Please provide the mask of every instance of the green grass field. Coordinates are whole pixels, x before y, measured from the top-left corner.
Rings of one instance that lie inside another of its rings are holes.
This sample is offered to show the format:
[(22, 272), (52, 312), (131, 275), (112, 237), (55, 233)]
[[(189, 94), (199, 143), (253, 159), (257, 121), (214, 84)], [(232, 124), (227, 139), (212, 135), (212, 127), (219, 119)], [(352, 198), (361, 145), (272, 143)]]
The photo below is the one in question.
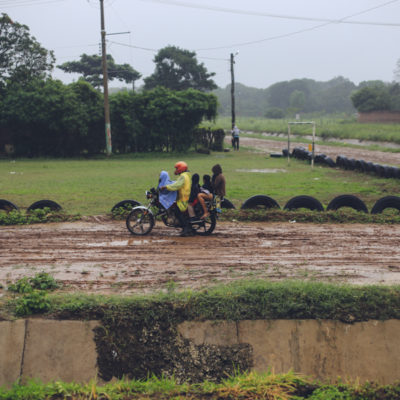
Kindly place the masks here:
[[(134, 199), (140, 202), (146, 202), (144, 194), (147, 189), (157, 185), (160, 170), (167, 170), (172, 178), (175, 161), (182, 159), (187, 162), (192, 173), (211, 174), (211, 167), (217, 163), (221, 164), (227, 183), (227, 197), (238, 207), (251, 195), (262, 194), (272, 197), (283, 207), (290, 198), (299, 195), (309, 195), (318, 199), (325, 207), (338, 194), (355, 194), (365, 201), (369, 209), (380, 198), (386, 195), (399, 195), (399, 181), (394, 179), (384, 179), (355, 172), (317, 166), (312, 170), (309, 163), (292, 159), (289, 167), (285, 158), (271, 158), (265, 154), (243, 150), (239, 152), (219, 153), (204, 155), (191, 152), (186, 154), (154, 154), (123, 156), (114, 156), (109, 159), (80, 159), (70, 160), (36, 159), (0, 160), (0, 198), (11, 201), (19, 207), (24, 209), (37, 200), (48, 199), (58, 202), (67, 213), (78, 213), (84, 215), (107, 214), (117, 202), (127, 199)], [(260, 170), (265, 172), (254, 172)]]
[[(340, 139), (349, 138), (363, 140), (391, 142), (400, 144), (400, 124), (386, 124), (358, 123), (354, 117), (345, 117), (341, 116), (333, 117), (324, 117), (323, 116), (302, 116), (301, 121), (314, 121), (316, 125), (316, 135), (323, 138), (335, 138)], [(251, 117), (242, 117), (238, 116), (236, 122), (239, 128), (244, 131), (261, 132), (281, 132), (286, 133), (288, 130), (288, 121), (292, 122), (296, 119), (274, 119)], [(310, 135), (312, 131), (311, 126), (293, 125), (290, 132), (300, 135)], [(231, 117), (219, 117), (215, 125), (229, 131), (231, 125)]]

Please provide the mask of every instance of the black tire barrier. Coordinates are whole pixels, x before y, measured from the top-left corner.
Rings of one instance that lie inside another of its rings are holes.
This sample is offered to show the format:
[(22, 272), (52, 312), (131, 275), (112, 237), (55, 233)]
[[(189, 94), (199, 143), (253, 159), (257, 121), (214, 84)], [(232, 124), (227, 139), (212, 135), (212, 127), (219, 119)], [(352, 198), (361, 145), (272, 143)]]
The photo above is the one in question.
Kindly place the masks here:
[(295, 158), (303, 160), (307, 159), (307, 155), (306, 154), (307, 152), (305, 148), (301, 147), (297, 147), (293, 149), (292, 156)]
[(316, 155), (314, 159), (314, 162), (320, 164), (324, 164), (325, 162), (325, 160), (326, 156), (321, 154), (322, 155)]
[(347, 157), (343, 157), (343, 168), (346, 170), (350, 169), (349, 166), (349, 159)]
[(378, 176), (383, 177), (385, 177), (386, 171), (386, 166), (378, 164), (375, 164), (375, 172)]
[(333, 168), (337, 165), (336, 164), (333, 160), (333, 159), (327, 156), (325, 156), (324, 160), (324, 164), (332, 168)]
[(347, 168), (345, 169), (351, 170), (355, 170), (356, 164), (356, 160), (353, 158), (349, 159), (347, 159), (346, 166)]
[(311, 196), (304, 195), (300, 195), (293, 198), (288, 201), (284, 207), (285, 210), (295, 210), (300, 208), (304, 208), (314, 211), (312, 210), (320, 211), (324, 211), (324, 209), (322, 205), (318, 200)]
[(251, 209), (262, 208), (266, 209), (275, 208), (280, 208), (279, 204), (272, 198), (268, 196), (264, 195), (256, 195), (249, 198), (242, 204), (241, 209)]
[(327, 207), (327, 211), (334, 211), (339, 209), (340, 208), (345, 207), (349, 207), (354, 209), (357, 211), (368, 213), (368, 210), (365, 204), (362, 200), (357, 197), (353, 195), (341, 195), (336, 197), (329, 203)]
[(371, 162), (366, 162), (365, 167), (366, 167), (365, 171), (368, 172), (374, 172), (374, 164)]
[(289, 156), (289, 152), (288, 149), (282, 149), (282, 154), (284, 157), (288, 157)]
[(27, 209), (28, 212), (31, 211), (38, 209), (41, 209), (48, 208), (53, 211), (60, 211), (62, 208), (59, 204), (54, 201), (45, 199), (44, 200), (40, 200), (35, 202), (30, 205)]
[(123, 208), (129, 210), (133, 208), (134, 207), (141, 205), (140, 203), (135, 200), (128, 199), (119, 202), (114, 205), (111, 210), (112, 213), (119, 208)]
[(341, 168), (344, 168), (345, 164), (344, 160), (345, 158), (346, 157), (342, 155), (338, 155), (336, 159), (336, 165)]
[(366, 162), (363, 160), (356, 160), (355, 166), (355, 170), (363, 173), (364, 172), (366, 171)]
[(221, 208), (228, 209), (235, 209), (235, 207), (233, 203), (227, 199), (226, 198), (222, 198), (224, 199), (221, 202)]
[(396, 196), (385, 196), (377, 201), (371, 210), (371, 214), (375, 214), (382, 213), (385, 209), (390, 208), (394, 208), (398, 210), (400, 213), (400, 197)]
[(387, 169), (387, 175), (384, 176), (387, 178), (395, 178), (396, 176), (396, 168), (391, 166), (388, 166)]
[(19, 209), (16, 205), (9, 201), (4, 199), (0, 199), (0, 210), (6, 211), (7, 213), (12, 211), (15, 210), (19, 210)]

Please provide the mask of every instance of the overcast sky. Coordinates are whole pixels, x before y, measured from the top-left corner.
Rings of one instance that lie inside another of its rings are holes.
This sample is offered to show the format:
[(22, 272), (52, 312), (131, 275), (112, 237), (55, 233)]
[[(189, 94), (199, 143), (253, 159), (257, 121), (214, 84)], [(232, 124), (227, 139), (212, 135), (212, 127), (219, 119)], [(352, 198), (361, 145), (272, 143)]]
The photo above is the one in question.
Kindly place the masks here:
[[(298, 78), (308, 78), (320, 81), (326, 81), (340, 75), (356, 83), (366, 80), (381, 80), (389, 82), (395, 78), (393, 72), (400, 55), (400, 0), (213, 0), (104, 0), (105, 10), (105, 26), (107, 34), (124, 32), (128, 33), (107, 36), (107, 51), (118, 64), (129, 63), (145, 77), (150, 75), (154, 70), (153, 58), (158, 50), (168, 45), (173, 45), (196, 52), (198, 60), (204, 64), (209, 72), (216, 72), (214, 79), (218, 86), (223, 87), (230, 83), (229, 57), (231, 53), (239, 52), (235, 57), (235, 81), (252, 87), (265, 88), (276, 82)], [(79, 59), (81, 54), (99, 54), (100, 32), (100, 0), (0, 0), (0, 12), (8, 14), (12, 19), (29, 27), (31, 33), (46, 49), (54, 50), (57, 64)], [(67, 83), (77, 79), (76, 75), (64, 73), (56, 67), (53, 76)], [(110, 87), (123, 86), (119, 81), (110, 82)]]

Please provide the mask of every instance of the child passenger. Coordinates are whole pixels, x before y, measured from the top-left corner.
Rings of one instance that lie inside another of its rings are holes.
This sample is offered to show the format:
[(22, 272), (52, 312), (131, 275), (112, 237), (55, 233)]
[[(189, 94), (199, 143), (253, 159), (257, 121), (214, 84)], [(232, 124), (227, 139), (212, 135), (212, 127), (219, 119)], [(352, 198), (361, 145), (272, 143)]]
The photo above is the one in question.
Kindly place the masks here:
[(171, 180), (167, 171), (161, 171), (160, 175), (159, 180), (158, 188), (160, 189), (159, 198), (160, 203), (164, 206), (165, 209), (169, 209), (174, 203), (176, 200), (177, 196), (177, 192), (175, 191), (161, 190), (161, 188), (169, 184), (171, 184), (175, 182)]
[(197, 197), (203, 209), (203, 215), (199, 218), (204, 219), (206, 219), (210, 214), (205, 203), (206, 200), (212, 200), (213, 198), (213, 190), (211, 182), (211, 178), (210, 175), (204, 175), (203, 178), (203, 184), (200, 188), (200, 191)]
[(197, 197), (200, 190), (200, 187), (199, 182), (200, 178), (198, 174), (196, 172), (192, 177), (192, 181), (191, 192), (189, 197), (188, 212), (189, 216), (192, 221), (196, 219), (195, 217), (194, 206), (197, 202)]

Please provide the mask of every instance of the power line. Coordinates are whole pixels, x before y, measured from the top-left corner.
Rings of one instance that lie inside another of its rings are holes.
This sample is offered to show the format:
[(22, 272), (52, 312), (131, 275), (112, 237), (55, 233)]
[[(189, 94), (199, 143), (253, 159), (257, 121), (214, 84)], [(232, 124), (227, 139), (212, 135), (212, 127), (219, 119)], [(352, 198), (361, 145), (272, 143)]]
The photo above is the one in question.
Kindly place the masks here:
[(20, 7), (42, 5), (68, 1), (66, 0), (15, 0), (9, 1), (11, 0), (8, 0), (4, 1), (0, 1), (0, 6), (10, 8)]
[[(156, 54), (159, 50), (147, 48), (131, 45), (126, 44), (113, 41), (108, 41), (106, 42), (110, 43), (127, 47), (132, 48), (148, 51), (155, 52)], [(220, 61), (229, 61), (229, 59), (223, 58), (205, 57), (198, 57), (196, 58), (203, 59), (213, 60)]]
[[(325, 22), (325, 23), (295, 31), (284, 34), (272, 36), (267, 38), (251, 41), (238, 43), (234, 44), (215, 47), (209, 48), (202, 48), (195, 50), (197, 51), (226, 49), (234, 47), (240, 47), (264, 42), (283, 38), (288, 37), (309, 31), (315, 30), (338, 22), (335, 20), (331, 22)], [(399, 1), (400, 0), (392, 0), (383, 4), (346, 16), (341, 18), (342, 23), (348, 23), (345, 20), (371, 11), (385, 6), (392, 3)], [(395, 26), (400, 26), (399, 24)]]
[(143, 1), (151, 1), (151, 2), (182, 7), (207, 10), (219, 12), (253, 16), (274, 18), (294, 20), (298, 20), (318, 22), (348, 24), (370, 25), (381, 26), (400, 26), (400, 23), (389, 23), (365, 21), (345, 21), (345, 19), (371, 11), (399, 1), (400, 0), (392, 0), (348, 17), (337, 19), (332, 19), (308, 17), (285, 15), (242, 10), (240, 10), (222, 7), (208, 6), (205, 5), (188, 3), (183, 1), (167, 0), (140, 0)]
[(138, 46), (130, 45), (113, 41), (107, 41), (110, 43), (114, 44), (131, 48), (139, 49), (141, 50), (155, 52), (155, 53), (159, 51), (159, 50), (148, 48)]

